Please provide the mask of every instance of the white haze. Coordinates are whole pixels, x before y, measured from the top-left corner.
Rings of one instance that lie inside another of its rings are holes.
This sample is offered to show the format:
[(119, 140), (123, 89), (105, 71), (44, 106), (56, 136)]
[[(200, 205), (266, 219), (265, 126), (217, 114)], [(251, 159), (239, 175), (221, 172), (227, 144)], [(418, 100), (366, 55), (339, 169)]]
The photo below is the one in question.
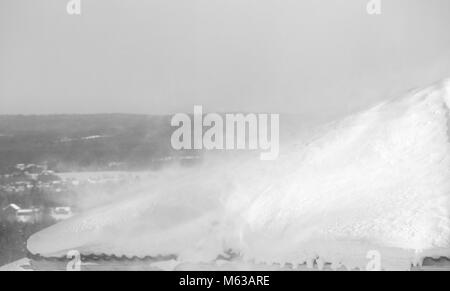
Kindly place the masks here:
[(446, 81), (394, 101), (390, 101), (322, 128), (307, 139), (290, 140), (282, 146), (279, 159), (270, 163), (243, 155), (225, 158), (215, 155), (196, 168), (169, 168), (161, 172), (154, 178), (128, 191), (115, 201), (96, 208), (80, 216), (50, 228), (33, 236), (27, 244), (31, 252), (47, 255), (64, 255), (67, 250), (76, 249), (86, 254), (99, 253), (132, 256), (176, 255), (180, 262), (213, 262), (219, 256), (231, 251), (238, 254), (240, 262), (297, 265), (319, 257), (324, 261), (344, 264), (348, 267), (365, 267), (367, 251), (375, 249), (382, 252), (384, 269), (406, 269), (426, 256), (450, 255), (450, 169), (450, 152), (448, 131), (450, 96), (450, 82)]

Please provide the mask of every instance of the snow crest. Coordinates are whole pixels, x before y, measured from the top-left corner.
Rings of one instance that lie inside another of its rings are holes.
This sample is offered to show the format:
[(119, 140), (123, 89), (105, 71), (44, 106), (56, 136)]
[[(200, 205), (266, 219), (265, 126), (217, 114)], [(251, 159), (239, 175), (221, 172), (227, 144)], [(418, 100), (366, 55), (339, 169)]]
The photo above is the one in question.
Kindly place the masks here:
[(294, 265), (317, 262), (327, 262), (352, 268), (364, 268), (368, 261), (367, 252), (379, 251), (384, 269), (406, 269), (417, 263), (425, 256), (450, 256), (450, 152), (449, 137), (450, 79), (438, 84), (396, 100), (386, 102), (369, 110), (329, 125), (307, 140), (298, 140), (282, 147), (279, 159), (273, 162), (263, 162), (252, 159), (237, 158), (211, 162), (196, 169), (165, 171), (157, 180), (148, 181), (118, 201), (98, 208), (45, 230), (29, 238), (28, 247), (32, 253), (48, 256), (64, 255), (68, 250), (75, 249), (87, 254), (110, 254), (132, 256), (176, 255), (181, 262), (210, 262), (234, 252), (244, 262)]

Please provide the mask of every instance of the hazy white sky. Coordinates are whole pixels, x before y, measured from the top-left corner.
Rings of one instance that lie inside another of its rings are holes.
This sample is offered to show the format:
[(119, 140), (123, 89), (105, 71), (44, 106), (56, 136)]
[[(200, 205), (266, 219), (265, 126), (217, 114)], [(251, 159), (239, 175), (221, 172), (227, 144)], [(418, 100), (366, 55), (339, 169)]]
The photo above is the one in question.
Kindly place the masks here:
[(66, 0), (0, 0), (0, 114), (94, 113), (111, 112), (140, 113), (156, 113), (191, 112), (194, 104), (204, 105), (205, 111), (262, 111), (330, 116), (344, 114), (370, 105), (416, 86), (422, 86), (450, 75), (450, 0), (382, 0), (382, 16), (371, 16), (366, 13), (367, 0), (115, 0), (82, 0), (82, 16), (69, 16), (66, 12)]

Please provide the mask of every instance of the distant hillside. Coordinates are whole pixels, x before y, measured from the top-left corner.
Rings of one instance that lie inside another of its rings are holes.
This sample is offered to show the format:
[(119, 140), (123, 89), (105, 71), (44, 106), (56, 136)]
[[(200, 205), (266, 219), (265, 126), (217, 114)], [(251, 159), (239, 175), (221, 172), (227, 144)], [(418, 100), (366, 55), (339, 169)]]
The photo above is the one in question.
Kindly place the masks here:
[(103, 170), (108, 168), (135, 169), (154, 167), (160, 167), (159, 160), (165, 157), (184, 154), (172, 150), (170, 144), (170, 137), (172, 130), (170, 126), (170, 116), (157, 116), (114, 114), (102, 114), (98, 115), (60, 115), (38, 116), (0, 116), (0, 172), (4, 172), (17, 163), (42, 163), (46, 162), (53, 168), (60, 171), (97, 170)]

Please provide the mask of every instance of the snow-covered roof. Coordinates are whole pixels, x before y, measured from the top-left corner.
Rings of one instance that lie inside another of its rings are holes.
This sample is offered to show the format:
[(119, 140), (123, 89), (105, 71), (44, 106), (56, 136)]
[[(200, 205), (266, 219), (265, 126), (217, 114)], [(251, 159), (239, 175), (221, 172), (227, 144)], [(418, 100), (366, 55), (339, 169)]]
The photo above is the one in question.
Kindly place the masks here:
[(2, 209), (5, 210), (6, 210), (10, 208), (16, 211), (19, 211), (21, 209), (18, 205), (14, 204), (10, 204), (6, 207)]

